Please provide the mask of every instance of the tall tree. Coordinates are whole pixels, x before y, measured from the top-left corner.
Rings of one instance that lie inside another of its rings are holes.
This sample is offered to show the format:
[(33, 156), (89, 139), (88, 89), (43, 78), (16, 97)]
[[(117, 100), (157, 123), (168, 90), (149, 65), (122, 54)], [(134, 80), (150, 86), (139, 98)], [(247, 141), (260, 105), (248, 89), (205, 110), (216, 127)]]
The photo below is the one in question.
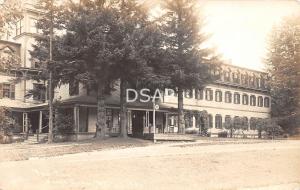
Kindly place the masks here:
[[(54, 30), (61, 30), (63, 26), (64, 21), (60, 16), (62, 9), (57, 5), (57, 1), (53, 0), (39, 0), (34, 8), (41, 10), (43, 13), (39, 19), (36, 27), (42, 32), (36, 35), (36, 43), (33, 47), (33, 51), (30, 52), (32, 57), (31, 58), (39, 68), (40, 70), (39, 74), (35, 76), (30, 76), (30, 78), (39, 81), (49, 82), (47, 87), (48, 91), (49, 102), (49, 125), (48, 142), (52, 143), (53, 139), (54, 117), (53, 105), (54, 95), (54, 89), (59, 83), (57, 76), (58, 72), (54, 72), (54, 61), (58, 54), (57, 48), (55, 48), (56, 43), (55, 41), (58, 37), (54, 34)], [(30, 90), (29, 94), (35, 94), (34, 90)]]
[(120, 99), (121, 131), (121, 136), (126, 137), (127, 135), (127, 119), (126, 112), (127, 114), (126, 97), (126, 90), (129, 86), (137, 88), (141, 86), (145, 87), (146, 83), (151, 79), (155, 78), (155, 74), (151, 64), (154, 60), (155, 55), (159, 52), (160, 48), (159, 44), (162, 40), (158, 40), (160, 35), (155, 23), (149, 21), (147, 12), (148, 12), (142, 4), (135, 0), (123, 0), (117, 3), (119, 29), (117, 39), (119, 46), (117, 47), (119, 54), (114, 63), (115, 71), (117, 71), (117, 76), (120, 80)]
[(197, 0), (166, 0), (163, 4), (163, 8), (166, 12), (162, 17), (162, 31), (164, 35), (167, 61), (169, 66), (167, 74), (170, 76), (172, 88), (176, 89), (178, 93), (178, 121), (179, 133), (185, 133), (184, 119), (183, 98), (183, 91), (186, 90), (196, 88), (201, 88), (206, 84), (212, 80), (209, 74), (209, 64), (217, 60), (211, 56), (211, 52), (207, 49), (202, 47), (204, 43), (209, 37), (204, 33), (202, 31), (204, 23), (203, 18), (200, 17), (197, 8)]
[(269, 83), (271, 89), (272, 101), (272, 116), (278, 119), (279, 124), (287, 131), (292, 132), (297, 125), (300, 126), (299, 120), (300, 114), (299, 110), (300, 104), (300, 82), (299, 84), (300, 78), (300, 15), (293, 15), (293, 16), (285, 18), (281, 23), (273, 28), (271, 36), (269, 45), (269, 49), (267, 61), (269, 71), (271, 79)]

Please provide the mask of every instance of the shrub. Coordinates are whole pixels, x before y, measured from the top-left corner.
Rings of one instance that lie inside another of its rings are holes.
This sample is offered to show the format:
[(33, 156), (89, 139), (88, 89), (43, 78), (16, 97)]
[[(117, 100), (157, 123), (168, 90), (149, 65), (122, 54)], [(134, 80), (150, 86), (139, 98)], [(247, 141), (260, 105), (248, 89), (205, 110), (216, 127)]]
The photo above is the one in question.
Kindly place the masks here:
[(186, 132), (184, 133), (189, 134), (198, 134), (199, 132), (199, 130), (186, 130)]
[(218, 133), (218, 137), (221, 137), (226, 138), (228, 134), (227, 131), (223, 131)]
[(64, 113), (58, 112), (56, 115), (55, 120), (55, 124), (54, 133), (62, 135), (67, 134), (74, 132), (74, 124), (72, 115)]
[(266, 121), (265, 119), (265, 123), (264, 130), (266, 133), (267, 138), (272, 138), (272, 139), (279, 136), (279, 135), (283, 134), (283, 129), (279, 126), (275, 120), (271, 119), (267, 119)]
[(9, 116), (9, 110), (3, 107), (0, 107), (0, 143), (10, 143), (12, 142), (12, 138), (14, 126), (14, 122), (15, 123), (13, 118)]

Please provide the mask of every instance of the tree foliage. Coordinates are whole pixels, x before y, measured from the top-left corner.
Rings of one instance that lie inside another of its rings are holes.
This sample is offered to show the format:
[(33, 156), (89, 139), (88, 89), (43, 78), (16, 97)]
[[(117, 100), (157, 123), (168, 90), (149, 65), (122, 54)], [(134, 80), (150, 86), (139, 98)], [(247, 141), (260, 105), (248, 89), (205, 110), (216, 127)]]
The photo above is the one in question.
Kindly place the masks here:
[[(217, 60), (209, 50), (201, 47), (208, 37), (200, 31), (203, 23), (196, 15), (194, 7), (195, 2), (179, 0), (166, 2), (165, 7), (168, 13), (159, 18), (158, 22), (150, 21), (146, 10), (136, 0), (110, 1), (98, 1), (86, 0), (76, 3), (72, 1), (62, 9), (58, 7), (49, 7), (50, 0), (42, 0), (45, 10), (54, 9), (54, 28), (64, 32), (54, 37), (53, 62), (49, 63), (49, 36), (49, 13), (46, 11), (44, 16), (39, 22), (38, 27), (43, 30), (43, 34), (38, 40), (31, 54), (40, 64), (43, 71), (36, 79), (47, 80), (49, 69), (53, 72), (55, 85), (77, 81), (89, 88), (97, 90), (98, 108), (97, 129), (105, 130), (105, 107), (104, 96), (112, 91), (116, 85), (116, 82), (120, 81), (121, 101), (121, 123), (123, 133), (127, 132), (124, 127), (126, 123), (125, 119), (126, 108), (124, 100), (124, 93), (128, 85), (138, 88), (143, 87), (159, 88), (170, 87), (178, 90), (181, 97), (183, 89), (200, 88), (210, 81), (209, 65)], [(181, 114), (183, 116), (183, 109), (179, 109)]]
[(3, 37), (5, 37), (5, 33), (7, 35), (13, 28), (17, 20), (21, 18), (22, 5), (22, 1), (20, 0), (4, 0), (0, 1), (0, 10), (1, 8), (0, 17), (0, 38)]
[(285, 18), (281, 23), (273, 28), (272, 34), (270, 38), (269, 51), (267, 61), (269, 67), (269, 71), (271, 78), (269, 84), (271, 88), (272, 102), (272, 116), (277, 118), (280, 125), (286, 130), (292, 132), (293, 128), (300, 124), (299, 122), (297, 125), (297, 120), (300, 116), (299, 112), (300, 102), (300, 82), (299, 84), (300, 78), (300, 15), (294, 15), (294, 16)]
[(63, 134), (61, 135), (68, 134), (74, 132), (74, 120), (72, 114), (66, 113), (65, 113), (61, 110), (59, 110), (55, 118), (55, 124), (54, 133), (57, 134)]
[(11, 134), (13, 131), (14, 123), (15, 123), (13, 118), (9, 116), (9, 110), (7, 109), (8, 108), (0, 107), (0, 135), (6, 136), (11, 135)]

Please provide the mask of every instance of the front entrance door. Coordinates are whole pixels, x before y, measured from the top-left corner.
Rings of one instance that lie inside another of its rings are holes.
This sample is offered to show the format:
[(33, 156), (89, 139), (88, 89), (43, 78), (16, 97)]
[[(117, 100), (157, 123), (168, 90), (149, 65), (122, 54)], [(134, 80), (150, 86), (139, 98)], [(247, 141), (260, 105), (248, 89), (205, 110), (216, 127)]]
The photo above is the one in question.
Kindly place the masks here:
[(143, 136), (143, 117), (145, 117), (145, 111), (132, 111), (132, 134), (134, 137), (138, 137), (142, 138)]

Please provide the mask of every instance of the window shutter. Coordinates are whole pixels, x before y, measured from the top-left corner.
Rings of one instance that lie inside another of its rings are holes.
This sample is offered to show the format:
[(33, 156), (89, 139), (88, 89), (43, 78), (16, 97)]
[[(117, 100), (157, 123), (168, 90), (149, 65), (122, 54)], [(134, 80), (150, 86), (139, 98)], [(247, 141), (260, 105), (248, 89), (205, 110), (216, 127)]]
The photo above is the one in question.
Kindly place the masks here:
[(3, 98), (3, 85), (4, 84), (0, 83), (0, 98)]

